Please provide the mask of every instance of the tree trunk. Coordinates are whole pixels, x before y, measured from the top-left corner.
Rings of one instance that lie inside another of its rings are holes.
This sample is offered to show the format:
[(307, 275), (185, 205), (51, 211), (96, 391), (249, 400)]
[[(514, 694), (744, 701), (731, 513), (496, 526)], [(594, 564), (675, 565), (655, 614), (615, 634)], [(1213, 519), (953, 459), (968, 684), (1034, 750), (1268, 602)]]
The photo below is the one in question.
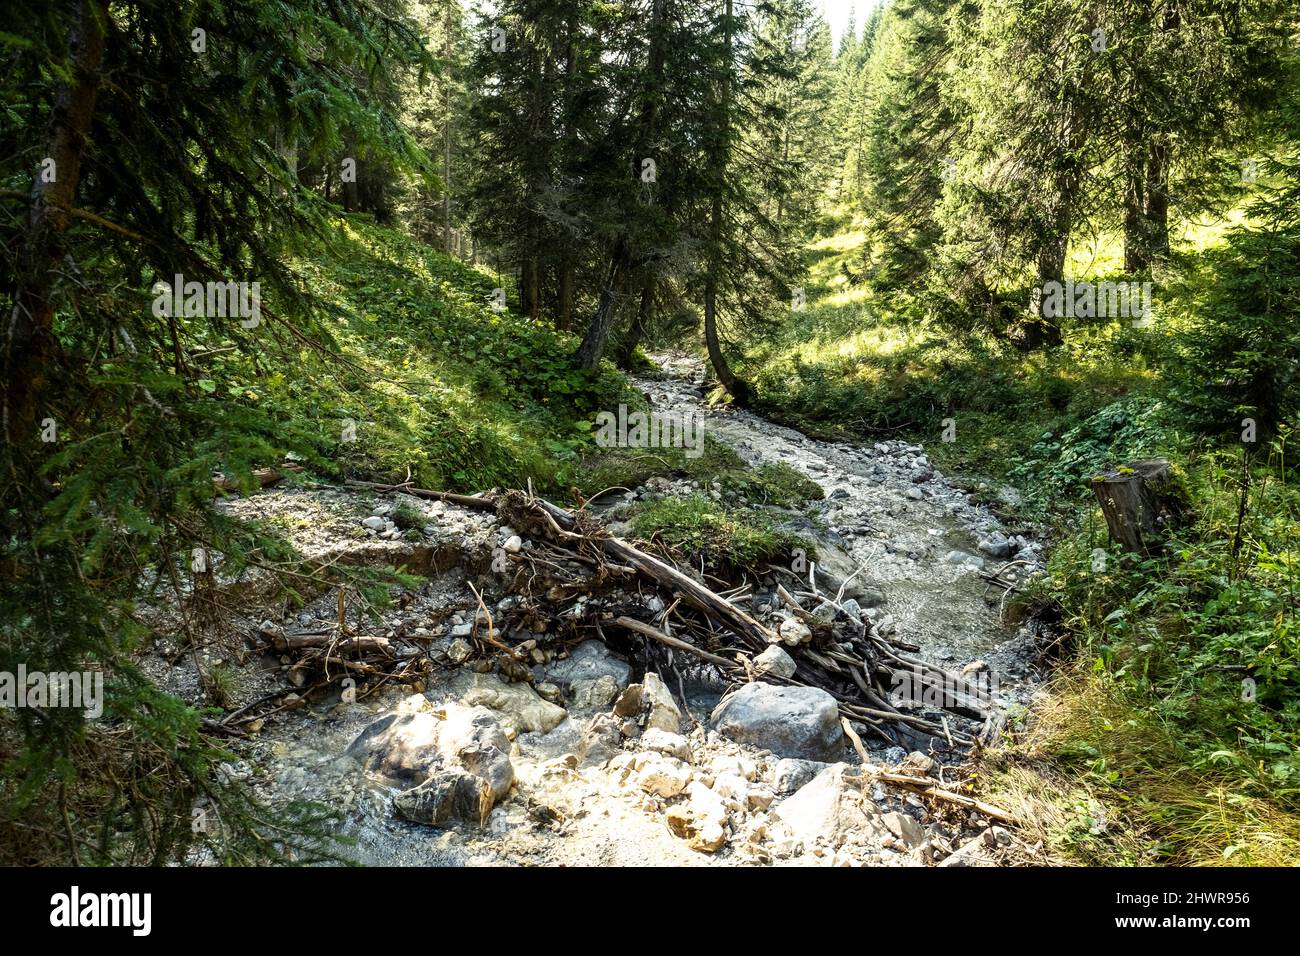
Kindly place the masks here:
[(536, 319), (540, 311), (540, 284), (539, 279), (540, 265), (537, 256), (529, 256), (524, 261), (522, 270), (520, 287), (521, 311), (531, 319)]
[(1149, 146), (1146, 174), (1146, 192), (1144, 214), (1146, 250), (1150, 259), (1156, 261), (1167, 260), (1170, 250), (1168, 216), (1169, 203), (1168, 186), (1168, 162), (1170, 149), (1167, 135), (1162, 135), (1153, 139)]
[(1190, 507), (1185, 494), (1175, 480), (1168, 461), (1160, 459), (1134, 461), (1124, 468), (1106, 472), (1094, 478), (1092, 486), (1105, 518), (1111, 539), (1119, 543), (1128, 552), (1146, 554), (1151, 552), (1162, 531), (1186, 521), (1190, 515)]
[(719, 382), (740, 406), (748, 405), (752, 396), (752, 388), (734, 375), (722, 351), (718, 334), (717, 311), (717, 295), (722, 262), (723, 211), (722, 195), (729, 164), (731, 73), (733, 62), (732, 37), (732, 0), (724, 0), (724, 50), (725, 62), (720, 91), (720, 105), (722, 117), (719, 146), (714, 152), (713, 189), (710, 224), (710, 257), (704, 292), (704, 333), (709, 358)]
[(620, 343), (617, 365), (623, 369), (629, 369), (635, 351), (650, 326), (655, 288), (655, 276), (651, 273), (643, 279), (639, 307), (626, 335)]
[(27, 227), (16, 252), (13, 303), (2, 341), (5, 382), (4, 433), (11, 448), (35, 441), (36, 408), (56, 346), (53, 333), (55, 308), (53, 297), (57, 266), (62, 255), (62, 235), (66, 230), (75, 201), (95, 105), (105, 42), (106, 0), (73, 0), (76, 16), (69, 39), (70, 79), (57, 90), (43, 156), (53, 161), (53, 181), (45, 182), (39, 173), (30, 192)]
[[(1042, 240), (1038, 256), (1037, 271), (1038, 285), (1031, 304), (1031, 315), (1029, 321), (1025, 323), (1019, 337), (1022, 349), (1030, 350), (1054, 347), (1062, 343), (1060, 315), (1051, 316), (1045, 315), (1044, 291), (1050, 282), (1064, 284), (1064, 270), (1069, 227), (1063, 224), (1064, 216), (1058, 213), (1053, 220), (1053, 232)], [(1063, 231), (1056, 231), (1058, 226)]]
[(575, 268), (572, 261), (566, 258), (560, 267), (558, 281), (558, 301), (556, 321), (557, 327), (562, 330), (569, 330), (572, 321), (573, 305), (574, 275)]
[(593, 371), (598, 368), (626, 284), (630, 253), (625, 239), (620, 239), (613, 254), (605, 285), (600, 295), (596, 310), (576, 355), (577, 361), (582, 368)]
[(1145, 271), (1149, 264), (1149, 246), (1146, 234), (1146, 178), (1143, 159), (1138, 157), (1128, 158), (1125, 182), (1124, 222), (1124, 264), (1125, 272), (1132, 275)]
[[(443, 249), (449, 255), (453, 255), (451, 219), (451, 146), (452, 124), (452, 78), (444, 72), (442, 79), (445, 85), (444, 108), (443, 193)], [(447, 2), (444, 26), (445, 35), (444, 50), (444, 62), (450, 64), (452, 60), (452, 17), (453, 3)]]

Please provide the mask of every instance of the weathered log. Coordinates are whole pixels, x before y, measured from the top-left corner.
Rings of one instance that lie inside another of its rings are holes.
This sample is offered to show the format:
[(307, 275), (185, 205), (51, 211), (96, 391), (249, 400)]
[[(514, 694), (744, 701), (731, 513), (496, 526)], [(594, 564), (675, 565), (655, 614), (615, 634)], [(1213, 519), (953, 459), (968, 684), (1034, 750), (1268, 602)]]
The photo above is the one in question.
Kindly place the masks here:
[[(252, 474), (259, 488), (270, 486), (282, 480), (289, 474), (300, 472), (302, 468), (298, 465), (287, 463), (274, 468), (265, 468), (255, 469)], [(213, 481), (215, 487), (221, 491), (227, 491), (238, 490), (238, 484), (234, 481), (223, 476), (216, 476)]]
[(388, 639), (381, 637), (362, 636), (338, 639), (334, 635), (320, 634), (283, 635), (268, 631), (262, 631), (263, 636), (267, 637), (276, 651), (282, 653), (312, 648), (330, 647), (334, 651), (338, 653), (358, 652), (362, 654), (375, 653), (390, 657), (394, 652)]
[(409, 483), (395, 484), (383, 484), (352, 479), (346, 481), (347, 486), (377, 491), (401, 493), (424, 499), (441, 501), (480, 511), (495, 512), (497, 508), (496, 502), (490, 498), (465, 495), (448, 492), (441, 492), (413, 487)]
[(652, 626), (625, 616), (616, 618), (614, 623), (673, 648), (692, 654), (721, 667), (728, 668), (735, 666), (735, 662), (702, 649), (686, 641), (668, 635)]
[(1137, 461), (1094, 477), (1092, 487), (1106, 521), (1111, 540), (1118, 542), (1127, 552), (1149, 554), (1164, 531), (1184, 521), (1189, 512), (1186, 496), (1174, 476), (1168, 461), (1163, 458)]

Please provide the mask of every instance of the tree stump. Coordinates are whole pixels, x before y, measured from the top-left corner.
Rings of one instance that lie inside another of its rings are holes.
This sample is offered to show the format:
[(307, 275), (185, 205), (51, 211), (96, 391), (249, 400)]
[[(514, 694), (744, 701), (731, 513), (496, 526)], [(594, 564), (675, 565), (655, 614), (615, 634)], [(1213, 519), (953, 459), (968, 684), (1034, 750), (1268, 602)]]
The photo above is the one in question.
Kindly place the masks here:
[(1092, 486), (1106, 521), (1111, 539), (1120, 543), (1126, 551), (1148, 555), (1163, 531), (1186, 520), (1189, 510), (1186, 494), (1174, 476), (1168, 461), (1163, 459), (1133, 461), (1128, 465), (1104, 472), (1093, 479)]

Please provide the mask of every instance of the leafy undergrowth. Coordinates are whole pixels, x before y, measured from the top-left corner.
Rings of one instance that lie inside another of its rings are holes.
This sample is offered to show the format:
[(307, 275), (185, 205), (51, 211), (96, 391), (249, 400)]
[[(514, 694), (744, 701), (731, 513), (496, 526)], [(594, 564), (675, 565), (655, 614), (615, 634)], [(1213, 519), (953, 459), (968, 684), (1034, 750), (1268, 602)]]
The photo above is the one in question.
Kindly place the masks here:
[(1010, 746), (989, 752), (981, 765), (981, 789), (989, 800), (1020, 816), (1034, 841), (1035, 837), (1059, 859), (1086, 865), (1124, 866), (1131, 865), (1293, 865), (1300, 856), (1300, 812), (1268, 772), (1259, 766), (1225, 766), (1203, 759), (1208, 748), (1196, 748), (1183, 727), (1152, 711), (1147, 696), (1082, 655), (1059, 672)]
[(281, 424), (316, 469), (332, 477), (359, 475), (441, 489), (472, 491), (496, 485), (523, 486), (530, 478), (540, 490), (562, 489), (589, 438), (593, 413), (625, 399), (625, 381), (609, 369), (596, 376), (580, 371), (569, 359), (577, 343), (551, 326), (490, 307), (494, 281), (484, 273), (394, 232), (355, 217), (340, 221), (335, 240), (299, 266), (312, 289), (328, 306), (327, 327), (336, 356), (305, 347), (279, 364), (261, 364), (236, 351), (215, 356), (203, 384), (216, 400), (251, 402)]

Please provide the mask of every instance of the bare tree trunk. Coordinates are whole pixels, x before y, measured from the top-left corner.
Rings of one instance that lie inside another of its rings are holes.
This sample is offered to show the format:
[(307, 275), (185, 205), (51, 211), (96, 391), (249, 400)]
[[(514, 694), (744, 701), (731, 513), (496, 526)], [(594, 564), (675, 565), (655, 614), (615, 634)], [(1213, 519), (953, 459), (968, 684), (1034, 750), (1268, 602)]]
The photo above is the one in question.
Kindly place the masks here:
[(1167, 259), (1170, 251), (1168, 215), (1169, 204), (1168, 179), (1169, 142), (1167, 135), (1159, 135), (1150, 143), (1146, 173), (1146, 201), (1144, 210), (1146, 250), (1151, 260), (1162, 261)]
[(735, 376), (721, 349), (717, 320), (717, 294), (722, 262), (723, 207), (722, 198), (725, 177), (728, 173), (730, 125), (730, 73), (732, 65), (732, 0), (724, 0), (724, 38), (726, 62), (720, 92), (722, 119), (721, 144), (715, 151), (713, 194), (711, 205), (710, 234), (711, 245), (709, 267), (704, 290), (704, 331), (707, 351), (718, 381), (737, 403), (743, 406), (749, 404), (753, 392), (748, 384)]
[(586, 370), (594, 370), (598, 367), (616, 315), (618, 306), (626, 284), (628, 268), (630, 263), (630, 252), (624, 239), (620, 239), (613, 255), (605, 286), (602, 290), (595, 313), (576, 355), (579, 365)]
[(523, 263), (520, 294), (521, 300), (521, 311), (531, 319), (538, 318), (540, 311), (540, 275), (541, 267), (537, 256), (528, 256)]
[(640, 302), (638, 310), (630, 324), (628, 332), (621, 342), (617, 362), (619, 367), (625, 369), (629, 368), (634, 353), (650, 325), (652, 313), (656, 281), (652, 270), (648, 270), (642, 282)]
[(83, 158), (94, 113), (104, 47), (107, 12), (106, 0), (72, 0), (67, 4), (76, 14), (69, 40), (70, 79), (59, 87), (54, 102), (43, 158), (51, 160), (53, 177), (47, 183), (44, 167), (31, 188), (27, 227), (17, 250), (13, 304), (3, 336), (3, 367), (6, 382), (3, 415), (4, 434), (11, 447), (35, 440), (35, 404), (39, 399), (56, 346), (53, 334), (55, 276), (62, 253), (62, 237), (74, 208)]
[(1128, 274), (1142, 273), (1149, 266), (1149, 246), (1146, 231), (1146, 178), (1143, 159), (1129, 158), (1125, 177), (1124, 230), (1124, 268)]
[(573, 306), (574, 273), (575, 269), (574, 264), (570, 258), (566, 257), (559, 268), (558, 287), (558, 304), (556, 320), (557, 327), (562, 330), (568, 330), (572, 322)]

